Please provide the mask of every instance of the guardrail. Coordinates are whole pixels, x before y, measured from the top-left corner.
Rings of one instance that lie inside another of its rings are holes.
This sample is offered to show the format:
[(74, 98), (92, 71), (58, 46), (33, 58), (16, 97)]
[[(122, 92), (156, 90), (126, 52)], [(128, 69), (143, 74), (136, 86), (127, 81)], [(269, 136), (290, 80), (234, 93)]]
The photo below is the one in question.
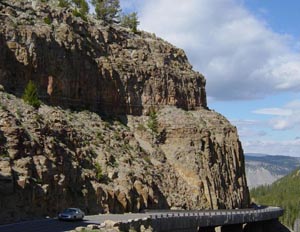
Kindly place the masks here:
[(203, 227), (216, 226), (238, 224), (242, 224), (252, 222), (266, 221), (278, 218), (283, 215), (283, 209), (278, 207), (265, 207), (267, 208), (257, 209), (231, 210), (220, 210), (198, 211), (186, 211), (182, 212), (178, 211), (174, 212), (156, 213), (150, 214), (150, 218), (154, 221), (158, 221), (162, 220), (165, 221), (165, 219), (175, 221), (179, 219), (187, 220), (192, 219), (196, 222), (198, 226)]
[(243, 224), (267, 221), (273, 220), (278, 218), (283, 215), (283, 209), (276, 207), (268, 207), (264, 208), (257, 209), (217, 210), (195, 211), (162, 211), (154, 212), (148, 211), (146, 217), (138, 219), (126, 221), (121, 222), (122, 226), (120, 226), (126, 230), (125, 228), (139, 228), (143, 225), (145, 227), (151, 226), (153, 229), (153, 231), (165, 232), (174, 231), (180, 231), (191, 232), (198, 231), (198, 228), (225, 226), (239, 225)]

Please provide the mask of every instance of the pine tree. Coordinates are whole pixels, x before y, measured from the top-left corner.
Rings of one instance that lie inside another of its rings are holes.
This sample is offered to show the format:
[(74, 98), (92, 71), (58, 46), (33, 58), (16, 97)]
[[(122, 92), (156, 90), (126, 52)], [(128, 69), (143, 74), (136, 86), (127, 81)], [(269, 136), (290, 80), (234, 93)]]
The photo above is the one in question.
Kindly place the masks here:
[(120, 4), (119, 0), (92, 0), (92, 4), (94, 5), (96, 14), (98, 18), (110, 23), (115, 22), (119, 22), (119, 20), (118, 20), (121, 9), (120, 8)]
[(156, 135), (158, 132), (158, 123), (157, 114), (155, 110), (153, 109), (150, 110), (149, 118), (147, 124), (147, 125), (152, 132), (152, 133)]
[(72, 0), (72, 2), (75, 6), (75, 9), (73, 11), (73, 15), (77, 17), (81, 17), (83, 20), (87, 21), (86, 15), (88, 14), (89, 10), (89, 6), (86, 0)]
[(136, 12), (132, 12), (134, 13), (131, 13), (127, 15), (123, 15), (121, 19), (121, 24), (122, 26), (130, 28), (135, 34), (137, 31), (137, 27), (139, 24), (138, 17)]
[(22, 97), (24, 101), (35, 108), (39, 108), (41, 103), (39, 99), (38, 98), (38, 94), (36, 85), (30, 80), (27, 85), (25, 89), (24, 93)]
[(70, 6), (70, 1), (68, 0), (59, 0), (58, 6), (61, 7), (65, 7), (69, 8)]

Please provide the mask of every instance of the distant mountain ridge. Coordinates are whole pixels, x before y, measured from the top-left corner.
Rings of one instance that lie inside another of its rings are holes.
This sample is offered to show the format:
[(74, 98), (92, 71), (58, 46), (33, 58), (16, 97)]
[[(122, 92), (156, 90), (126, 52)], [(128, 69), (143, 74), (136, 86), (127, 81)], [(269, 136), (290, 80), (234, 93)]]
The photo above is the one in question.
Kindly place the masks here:
[(245, 156), (245, 161), (247, 181), (249, 188), (256, 187), (262, 185), (271, 184), (278, 179), (288, 174), (300, 166), (300, 157), (295, 157), (279, 155), (277, 156), (264, 154), (246, 153)]

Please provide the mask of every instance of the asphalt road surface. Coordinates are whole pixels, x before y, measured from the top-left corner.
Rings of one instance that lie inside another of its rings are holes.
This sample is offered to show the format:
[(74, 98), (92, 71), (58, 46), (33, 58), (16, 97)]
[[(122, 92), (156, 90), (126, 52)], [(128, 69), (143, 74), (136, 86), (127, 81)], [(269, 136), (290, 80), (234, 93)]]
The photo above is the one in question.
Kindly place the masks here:
[(73, 230), (77, 227), (82, 226), (86, 226), (90, 224), (100, 224), (106, 220), (111, 220), (120, 221), (139, 218), (143, 218), (148, 216), (148, 214), (135, 214), (113, 215), (107, 215), (103, 215), (85, 216), (84, 221), (60, 221), (56, 219), (47, 219), (31, 221), (22, 222), (13, 224), (4, 225), (0, 226), (0, 232), (64, 232), (68, 231)]
[[(100, 225), (102, 223), (107, 220), (120, 221), (127, 221), (130, 219), (139, 219), (148, 217), (151, 215), (156, 215), (158, 216), (163, 214), (167, 214), (171, 213), (171, 217), (172, 215), (177, 213), (177, 217), (180, 214), (185, 215), (185, 213), (191, 213), (195, 212), (203, 215), (209, 213), (224, 213), (237, 212), (249, 214), (249, 210), (255, 210), (253, 209), (235, 209), (233, 210), (221, 210), (187, 211), (177, 211), (161, 210), (153, 211), (149, 210), (144, 213), (135, 214), (131, 213), (125, 214), (104, 214), (89, 216), (85, 216), (84, 221), (60, 221), (57, 219), (48, 219), (29, 221), (22, 222), (13, 224), (9, 224), (0, 226), (0, 232), (64, 232), (68, 231), (73, 230), (77, 227), (82, 226), (86, 226), (90, 224), (96, 224)], [(260, 207), (262, 209), (266, 207)]]

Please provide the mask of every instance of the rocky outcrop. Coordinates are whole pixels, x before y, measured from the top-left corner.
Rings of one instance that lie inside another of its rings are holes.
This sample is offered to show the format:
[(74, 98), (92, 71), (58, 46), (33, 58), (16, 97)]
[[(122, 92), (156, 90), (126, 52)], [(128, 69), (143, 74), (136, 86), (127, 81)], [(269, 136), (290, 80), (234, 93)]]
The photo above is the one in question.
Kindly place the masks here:
[[(191, 209), (242, 208), (248, 206), (249, 196), (245, 176), (243, 153), (236, 129), (224, 117), (206, 108), (205, 79), (201, 74), (193, 71), (183, 51), (156, 37), (144, 32), (136, 34), (115, 25), (107, 25), (88, 16), (88, 23), (72, 15), (72, 10), (52, 7), (41, 2), (36, 4), (25, 1), (0, 1), (0, 84), (4, 85), (0, 90), (0, 223), (15, 220), (48, 215), (53, 216), (63, 208), (73, 206), (80, 207), (87, 213), (106, 213), (137, 212), (143, 209), (172, 208)], [(30, 78), (38, 85), (39, 95), (45, 104), (36, 110), (19, 98)], [(148, 112), (150, 107), (156, 111), (158, 130), (154, 132), (150, 126)]]
[[(159, 142), (159, 149), (166, 157), (167, 163), (171, 164), (175, 171), (181, 177), (183, 182), (170, 188), (168, 182), (162, 182), (162, 185), (168, 185), (166, 194), (173, 207), (192, 209), (200, 207), (213, 209), (224, 208), (241, 208), (247, 206), (248, 198), (248, 191), (245, 176), (244, 161), (242, 148), (237, 136), (236, 128), (231, 125), (224, 117), (212, 111), (205, 110), (189, 111), (185, 111), (170, 107), (166, 107), (159, 111), (158, 115), (159, 127), (159, 135), (163, 134), (164, 140)], [(152, 152), (144, 141), (151, 141), (151, 136), (141, 127), (147, 123), (147, 117), (129, 117), (129, 125), (134, 125), (135, 136), (145, 151)], [(190, 200), (185, 201), (185, 197)]]
[(236, 134), (236, 129), (230, 125), (228, 121), (220, 115), (208, 110), (186, 111), (173, 107), (165, 107), (158, 111), (159, 134), (164, 134), (164, 140), (153, 143), (153, 134), (147, 126), (148, 116), (128, 116), (127, 126), (118, 121), (103, 119), (99, 115), (87, 111), (73, 112), (43, 105), (38, 111), (14, 96), (0, 91), (0, 132), (2, 136), (0, 162), (0, 188), (1, 222), (48, 215), (53, 216), (61, 209), (70, 206), (80, 207), (87, 213), (111, 212), (118, 213), (131, 211), (137, 212), (143, 209), (164, 208), (198, 209), (209, 208), (240, 208), (247, 207), (249, 199), (244, 172), (244, 163), (242, 150)]
[(88, 23), (79, 18), (72, 16), (72, 9), (53, 8), (40, 2), (33, 10), (31, 1), (7, 1), (6, 5), (0, 4), (0, 83), (10, 92), (21, 95), (26, 84), (32, 78), (38, 85), (39, 93), (45, 102), (62, 106), (91, 109), (99, 112), (141, 114), (151, 105), (172, 105), (186, 109), (194, 109), (198, 107), (206, 107), (205, 78), (200, 74), (193, 71), (183, 50), (176, 48), (170, 44), (148, 33), (142, 32), (135, 34), (115, 25), (106, 25), (90, 17)]

